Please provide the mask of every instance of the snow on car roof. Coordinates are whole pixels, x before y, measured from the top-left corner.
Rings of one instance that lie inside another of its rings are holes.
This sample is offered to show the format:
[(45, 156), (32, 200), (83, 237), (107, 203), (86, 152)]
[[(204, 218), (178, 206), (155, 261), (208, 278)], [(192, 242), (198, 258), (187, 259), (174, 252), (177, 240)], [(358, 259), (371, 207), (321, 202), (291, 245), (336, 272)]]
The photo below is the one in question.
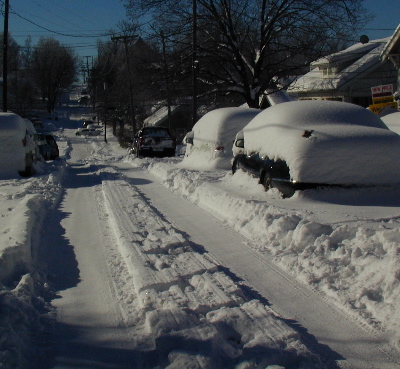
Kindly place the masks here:
[(346, 184), (379, 184), (400, 183), (400, 172), (398, 168), (400, 160), (400, 136), (390, 131), (379, 117), (366, 109), (353, 104), (331, 101), (313, 100), (315, 101), (297, 101), (280, 104), (267, 109), (254, 118), (244, 129), (245, 148), (248, 153), (255, 152), (263, 156), (267, 156), (275, 160), (281, 159), (286, 161), (290, 169), (291, 178), (295, 181), (313, 183)]
[(198, 144), (210, 143), (215, 144), (222, 144), (225, 142), (232, 142), (237, 132), (243, 128), (250, 120), (260, 113), (260, 110), (243, 107), (228, 107), (213, 110), (204, 115), (193, 127), (194, 137), (194, 143), (196, 146), (196, 140)]

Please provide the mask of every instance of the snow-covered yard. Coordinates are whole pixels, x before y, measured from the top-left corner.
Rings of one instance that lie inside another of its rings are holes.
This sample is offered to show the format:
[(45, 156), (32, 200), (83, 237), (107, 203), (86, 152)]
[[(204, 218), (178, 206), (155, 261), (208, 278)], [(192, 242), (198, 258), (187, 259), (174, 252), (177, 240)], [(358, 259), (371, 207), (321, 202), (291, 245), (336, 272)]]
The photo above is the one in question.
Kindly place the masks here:
[[(187, 237), (172, 224), (167, 222), (115, 165), (119, 163), (147, 171), (172, 192), (209, 212), (224, 224), (245, 237), (250, 248), (272, 260), (298, 280), (316, 290), (333, 304), (376, 333), (390, 335), (392, 344), (399, 347), (400, 237), (400, 187), (393, 186), (373, 189), (307, 190), (285, 200), (273, 189), (266, 193), (258, 181), (239, 171), (233, 175), (227, 171), (200, 171), (185, 167), (181, 158), (161, 159), (139, 159), (127, 156), (110, 136), (108, 144), (97, 138), (82, 138), (90, 149), (81, 164), (94, 166), (97, 180), (94, 190), (103, 210), (104, 225), (108, 225), (117, 250), (129, 276), (119, 302), (125, 309), (125, 314), (138, 316), (134, 348), (149, 352), (155, 367), (184, 368), (322, 368), (327, 367), (292, 328), (274, 310), (259, 299), (249, 299), (239, 282), (234, 280), (211, 254), (195, 248)], [(41, 344), (52, 325), (54, 310), (49, 302), (53, 292), (46, 279), (45, 268), (36, 257), (40, 254), (40, 231), (45, 214), (57, 206), (63, 194), (63, 182), (70, 172), (68, 168), (74, 130), (62, 128), (69, 122), (60, 118), (57, 134), (61, 160), (39, 165), (39, 174), (31, 178), (0, 181), (0, 231), (1, 315), (0, 364), (5, 368), (27, 367), (43, 348), (32, 345), (32, 337)]]

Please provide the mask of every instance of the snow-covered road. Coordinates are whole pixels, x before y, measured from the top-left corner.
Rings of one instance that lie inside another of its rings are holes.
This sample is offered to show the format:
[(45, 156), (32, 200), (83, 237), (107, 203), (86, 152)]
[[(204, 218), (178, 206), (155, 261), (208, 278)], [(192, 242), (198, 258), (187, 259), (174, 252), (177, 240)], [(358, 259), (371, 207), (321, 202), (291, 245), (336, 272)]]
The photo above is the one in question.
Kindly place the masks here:
[(387, 338), (375, 336), (370, 330), (364, 328), (337, 309), (327, 300), (297, 281), (265, 257), (248, 246), (248, 241), (221, 222), (211, 214), (188, 201), (178, 196), (159, 184), (156, 177), (136, 168), (131, 168), (129, 164), (117, 163), (117, 167), (122, 170), (126, 177), (131, 178), (131, 182), (158, 212), (178, 229), (185, 233), (192, 242), (210, 252), (229, 273), (233, 273), (235, 279), (244, 281), (248, 292), (268, 304), (302, 335), (302, 339), (333, 368), (337, 364), (342, 368), (382, 368), (392, 369), (400, 366), (387, 359), (391, 350), (385, 343)]
[(65, 184), (65, 193), (59, 207), (48, 214), (41, 241), (58, 296), (53, 301), (58, 314), (54, 355), (46, 365), (53, 368), (167, 368), (252, 368), (279, 365), (286, 368), (318, 368), (391, 369), (400, 368), (398, 356), (386, 344), (386, 337), (360, 325), (356, 320), (334, 307), (330, 300), (313, 291), (277, 266), (250, 241), (234, 231), (227, 223), (163, 186), (160, 178), (135, 165), (121, 162), (123, 152), (114, 147), (101, 145), (100, 138), (91, 139), (75, 138), (72, 130), (64, 130), (72, 146), (69, 171)]
[(76, 143), (70, 161), (69, 173), (65, 183), (65, 194), (59, 207), (49, 213), (45, 221), (41, 239), (43, 258), (48, 266), (48, 272), (57, 292), (57, 298), (52, 301), (57, 311), (57, 320), (53, 352), (54, 368), (69, 368), (106, 367), (107, 363), (112, 363), (112, 368), (130, 368), (134, 357), (131, 351), (131, 336), (123, 323), (124, 319), (123, 313), (116, 301), (116, 293), (108, 264), (113, 256), (108, 248), (110, 244), (109, 235), (104, 228), (95, 189), (100, 182), (90, 166), (77, 163), (81, 157), (86, 157), (90, 152), (90, 145)]

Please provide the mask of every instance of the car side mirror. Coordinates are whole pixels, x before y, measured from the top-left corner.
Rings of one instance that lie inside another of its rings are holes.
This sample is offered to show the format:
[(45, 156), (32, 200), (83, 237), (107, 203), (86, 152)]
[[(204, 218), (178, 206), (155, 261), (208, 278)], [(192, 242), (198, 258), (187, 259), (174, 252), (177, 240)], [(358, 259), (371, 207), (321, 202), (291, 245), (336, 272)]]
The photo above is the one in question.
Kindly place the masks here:
[(244, 139), (237, 139), (235, 142), (235, 146), (240, 148), (244, 148)]

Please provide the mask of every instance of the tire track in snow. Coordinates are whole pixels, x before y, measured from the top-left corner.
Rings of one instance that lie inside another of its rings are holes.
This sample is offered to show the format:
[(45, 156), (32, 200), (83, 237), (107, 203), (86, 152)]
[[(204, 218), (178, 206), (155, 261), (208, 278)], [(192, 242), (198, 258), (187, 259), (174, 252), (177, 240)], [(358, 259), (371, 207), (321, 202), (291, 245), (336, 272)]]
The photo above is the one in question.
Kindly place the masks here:
[(144, 333), (152, 338), (152, 347), (146, 348), (160, 358), (162, 367), (181, 365), (185, 362), (196, 362), (199, 368), (232, 367), (242, 363), (293, 365), (305, 364), (309, 368), (324, 368), (317, 356), (309, 351), (301, 342), (299, 334), (291, 328), (269, 307), (256, 300), (248, 301), (243, 291), (221, 268), (219, 264), (209, 253), (196, 251), (189, 240), (156, 212), (136, 188), (124, 180), (119, 180), (109, 173), (102, 173), (102, 189), (109, 222), (121, 254), (124, 259), (132, 279), (133, 286), (139, 299), (140, 308), (145, 311)]
[[(154, 206), (160, 213), (164, 213), (172, 221), (176, 221), (177, 227), (189, 233), (196, 242), (203, 242), (209, 252), (247, 281), (273, 303), (274, 309), (289, 319), (294, 318), (323, 344), (341, 354), (329, 353), (327, 360), (335, 359), (341, 368), (373, 369), (380, 368), (394, 369), (400, 367), (399, 362), (395, 360), (398, 356), (387, 344), (384, 337), (379, 337), (362, 327), (356, 322), (334, 307), (325, 299), (296, 281), (264, 256), (248, 247), (243, 241), (238, 242), (241, 237), (224, 225), (214, 228), (218, 221), (205, 210), (199, 209), (191, 204), (183, 205), (187, 201), (182, 199), (180, 194), (175, 195), (161, 186), (150, 182), (155, 178), (141, 170), (130, 167), (130, 171), (124, 173), (134, 178), (132, 183), (138, 183), (141, 189), (153, 202)], [(198, 196), (199, 201), (203, 198), (209, 203), (211, 198), (217, 194), (211, 192), (209, 198), (203, 194)], [(196, 190), (208, 191), (212, 189), (206, 186)], [(220, 244), (220, 239), (224, 239), (229, 245)], [(145, 180), (149, 181), (149, 185), (140, 185)], [(118, 164), (121, 168), (126, 169), (126, 165)], [(248, 251), (243, 253), (243, 247)]]

